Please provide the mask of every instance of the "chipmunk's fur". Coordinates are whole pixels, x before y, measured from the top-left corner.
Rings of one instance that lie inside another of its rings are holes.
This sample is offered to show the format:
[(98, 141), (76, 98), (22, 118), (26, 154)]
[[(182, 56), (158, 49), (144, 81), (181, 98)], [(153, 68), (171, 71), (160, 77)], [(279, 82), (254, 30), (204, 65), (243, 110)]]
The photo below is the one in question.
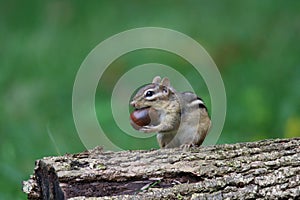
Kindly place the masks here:
[(143, 126), (138, 130), (146, 133), (157, 132), (157, 139), (161, 148), (170, 148), (182, 146), (184, 147), (188, 147), (202, 144), (209, 130), (211, 123), (206, 106), (204, 104), (203, 100), (193, 93), (189, 92), (178, 92), (170, 85), (170, 81), (166, 77), (162, 79), (158, 76), (153, 79), (152, 83), (141, 88), (133, 98), (130, 104), (136, 109), (149, 108), (149, 113), (152, 122), (148, 125)]

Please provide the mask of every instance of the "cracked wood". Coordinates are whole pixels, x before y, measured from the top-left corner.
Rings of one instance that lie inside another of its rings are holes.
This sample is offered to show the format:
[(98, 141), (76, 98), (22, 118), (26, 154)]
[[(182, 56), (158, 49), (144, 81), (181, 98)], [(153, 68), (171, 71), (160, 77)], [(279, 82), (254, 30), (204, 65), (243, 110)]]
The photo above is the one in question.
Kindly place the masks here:
[(30, 180), (24, 182), (23, 189), (28, 195), (29, 199), (49, 198), (60, 199), (81, 199), (91, 197), (98, 199), (190, 199), (206, 198), (227, 199), (257, 199), (288, 198), (295, 199), (300, 197), (300, 138), (286, 139), (266, 140), (257, 142), (219, 145), (196, 148), (192, 148), (186, 151), (179, 148), (142, 151), (104, 152), (99, 148), (77, 154), (54, 157), (47, 157), (37, 161), (34, 173)]

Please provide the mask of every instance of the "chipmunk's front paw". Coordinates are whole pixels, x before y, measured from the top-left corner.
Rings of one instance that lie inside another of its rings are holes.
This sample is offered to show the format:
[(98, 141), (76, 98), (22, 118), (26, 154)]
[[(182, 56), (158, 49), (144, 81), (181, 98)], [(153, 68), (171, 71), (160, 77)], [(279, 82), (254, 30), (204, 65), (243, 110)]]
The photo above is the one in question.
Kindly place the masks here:
[(155, 132), (155, 129), (153, 129), (153, 126), (144, 126), (140, 129), (138, 130), (145, 133), (150, 133)]

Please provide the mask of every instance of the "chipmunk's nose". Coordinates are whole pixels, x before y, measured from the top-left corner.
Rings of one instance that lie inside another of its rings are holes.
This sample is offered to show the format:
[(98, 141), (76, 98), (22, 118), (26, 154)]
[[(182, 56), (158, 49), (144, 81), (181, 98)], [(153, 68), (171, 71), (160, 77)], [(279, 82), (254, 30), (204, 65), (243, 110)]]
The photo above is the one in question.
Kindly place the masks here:
[(131, 106), (136, 107), (136, 102), (135, 101), (131, 101), (130, 104)]

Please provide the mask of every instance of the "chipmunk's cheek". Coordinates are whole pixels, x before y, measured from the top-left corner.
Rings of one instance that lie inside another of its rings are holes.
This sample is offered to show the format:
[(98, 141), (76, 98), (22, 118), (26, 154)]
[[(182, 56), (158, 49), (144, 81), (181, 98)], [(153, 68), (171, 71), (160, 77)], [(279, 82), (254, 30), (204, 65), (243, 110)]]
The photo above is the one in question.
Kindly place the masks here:
[(145, 109), (134, 110), (130, 115), (131, 122), (130, 120), (130, 122), (134, 129), (138, 130), (144, 126), (149, 125), (151, 121), (151, 119), (149, 115), (149, 108), (143, 108)]

